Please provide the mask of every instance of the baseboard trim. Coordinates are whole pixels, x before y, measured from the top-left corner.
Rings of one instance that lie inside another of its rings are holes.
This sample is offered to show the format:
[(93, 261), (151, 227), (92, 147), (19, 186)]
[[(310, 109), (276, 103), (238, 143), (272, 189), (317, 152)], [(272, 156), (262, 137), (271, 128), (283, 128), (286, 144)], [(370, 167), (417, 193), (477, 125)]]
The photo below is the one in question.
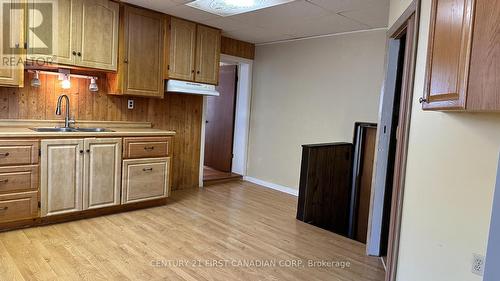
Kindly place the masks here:
[(275, 190), (289, 194), (294, 196), (298, 196), (298, 190), (293, 188), (276, 184), (258, 179), (256, 178), (246, 176), (242, 178), (244, 180), (261, 186)]

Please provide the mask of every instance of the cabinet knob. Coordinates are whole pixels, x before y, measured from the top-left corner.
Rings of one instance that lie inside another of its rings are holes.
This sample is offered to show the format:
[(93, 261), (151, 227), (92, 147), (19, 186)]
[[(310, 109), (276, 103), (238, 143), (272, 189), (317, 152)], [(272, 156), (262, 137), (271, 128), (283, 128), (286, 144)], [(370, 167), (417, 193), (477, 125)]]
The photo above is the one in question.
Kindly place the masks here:
[(7, 179), (2, 179), (1, 181), (0, 179), (0, 183), (8, 183), (9, 180)]
[(78, 52), (74, 51), (72, 53), (74, 56), (78, 54), (76, 53)]
[(0, 207), (0, 211), (4, 211), (8, 210), (8, 209), (7, 205), (6, 207)]
[(90, 153), (90, 149), (87, 149), (86, 152), (89, 153)]
[(202, 72), (198, 71), (197, 70), (197, 74), (200, 74)]
[(427, 103), (427, 99), (422, 97), (419, 98), (419, 103), (423, 104), (421, 103)]
[(76, 54), (80, 57), (83, 55), (81, 54), (83, 53), (79, 52)]
[(82, 154), (84, 153), (84, 150), (81, 150), (79, 151), (81, 155)]
[(124, 63), (127, 63), (128, 65), (128, 59), (124, 59)]
[(192, 70), (191, 73), (195, 73), (195, 70)]
[(0, 157), (7, 157), (11, 154), (7, 152), (8, 153), (0, 153)]

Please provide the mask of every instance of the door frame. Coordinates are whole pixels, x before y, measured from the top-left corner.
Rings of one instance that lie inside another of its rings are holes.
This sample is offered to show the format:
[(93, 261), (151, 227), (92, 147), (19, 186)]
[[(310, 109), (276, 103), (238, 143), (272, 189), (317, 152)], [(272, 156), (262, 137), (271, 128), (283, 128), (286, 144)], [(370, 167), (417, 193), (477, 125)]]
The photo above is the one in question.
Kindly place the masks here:
[(386, 281), (395, 281), (397, 276), (397, 269), (398, 263), (401, 228), (405, 182), (406, 169), (411, 118), (412, 107), (414, 94), (414, 86), (416, 59), (418, 44), (420, 13), (420, 6), (421, 0), (413, 0), (408, 7), (392, 26), (388, 29), (388, 40), (400, 39), (402, 36), (406, 35), (405, 65), (403, 71), (403, 78), (401, 92), (399, 123), (397, 131), (397, 136), (398, 142), (396, 148), (395, 163), (391, 204), (387, 260)]
[[(220, 62), (235, 63), (238, 67), (237, 75), (238, 76), (236, 96), (235, 119), (233, 145), (233, 151), (232, 172), (246, 177), (247, 171), (248, 147), (250, 124), (250, 112), (252, 88), (252, 76), (253, 60), (227, 55), (221, 53)], [(199, 177), (199, 187), (203, 187), (204, 159), (205, 135), (206, 129), (205, 125), (206, 117), (207, 97), (203, 97), (203, 104), (202, 116), (201, 139)]]

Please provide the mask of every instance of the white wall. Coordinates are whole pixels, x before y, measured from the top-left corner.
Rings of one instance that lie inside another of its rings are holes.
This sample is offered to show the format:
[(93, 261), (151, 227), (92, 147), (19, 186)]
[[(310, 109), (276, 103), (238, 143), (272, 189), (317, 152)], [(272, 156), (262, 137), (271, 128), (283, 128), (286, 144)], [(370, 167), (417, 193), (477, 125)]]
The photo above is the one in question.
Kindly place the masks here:
[(472, 253), (485, 254), (487, 242), (500, 140), (500, 114), (484, 114), (424, 112), (417, 100), (423, 92), (431, 0), (423, 0), (421, 18), (412, 117), (402, 223), (402, 228), (397, 281), (474, 281), (482, 278), (471, 274)]
[(370, 31), (268, 45), (257, 46), (254, 66), (248, 165), (247, 175), (264, 181), (296, 189), (298, 188), (301, 156), (301, 145), (312, 143), (352, 141), (355, 121), (377, 122), (379, 98), (383, 77), (386, 37), (386, 30)]

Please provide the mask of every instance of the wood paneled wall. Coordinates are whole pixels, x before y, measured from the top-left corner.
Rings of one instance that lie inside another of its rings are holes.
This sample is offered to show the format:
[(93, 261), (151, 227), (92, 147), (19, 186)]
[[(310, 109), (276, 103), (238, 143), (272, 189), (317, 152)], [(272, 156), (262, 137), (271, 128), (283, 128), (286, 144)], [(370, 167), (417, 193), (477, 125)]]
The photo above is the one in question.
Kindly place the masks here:
[(131, 98), (135, 101), (135, 107), (132, 111), (127, 109), (127, 101), (130, 97), (115, 96), (106, 94), (107, 81), (105, 75), (100, 75), (98, 80), (99, 92), (93, 93), (88, 91), (89, 81), (85, 79), (71, 78), (72, 89), (61, 89), (57, 76), (44, 74), (40, 75), (42, 86), (38, 88), (31, 87), (30, 83), (32, 74), (25, 72), (25, 88), (6, 88), (0, 87), (0, 119), (27, 119), (46, 120), (61, 119), (65, 117), (55, 115), (55, 110), (57, 99), (60, 94), (67, 94), (70, 98), (71, 114), (77, 120), (152, 122), (154, 128), (176, 131), (174, 146), (173, 181), (172, 185), (173, 189), (196, 188), (199, 184), (199, 173), (201, 134), (201, 125), (203, 100), (202, 96), (166, 94), (164, 99)]
[(233, 56), (240, 57), (252, 60), (255, 58), (255, 46), (254, 44), (238, 40), (226, 37), (221, 37), (221, 53)]

